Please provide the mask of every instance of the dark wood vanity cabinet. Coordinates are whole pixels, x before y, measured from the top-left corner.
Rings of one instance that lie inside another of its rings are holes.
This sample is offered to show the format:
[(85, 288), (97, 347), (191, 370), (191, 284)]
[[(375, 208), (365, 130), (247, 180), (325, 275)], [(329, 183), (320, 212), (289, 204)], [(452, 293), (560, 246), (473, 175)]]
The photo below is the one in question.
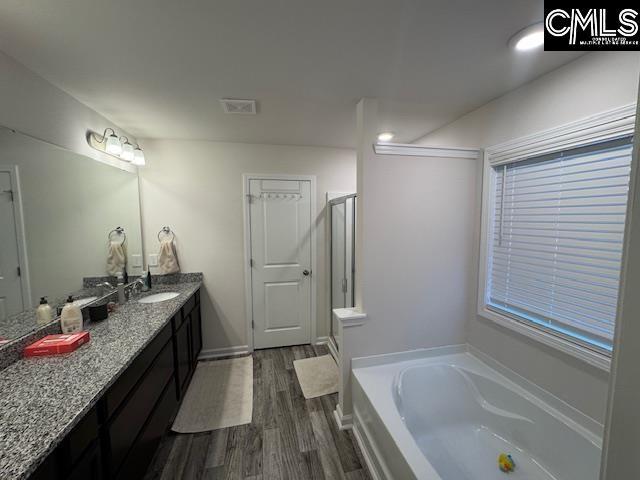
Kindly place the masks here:
[(191, 360), (194, 367), (197, 362), (198, 356), (202, 348), (202, 333), (201, 314), (200, 309), (193, 309), (191, 315), (191, 322), (192, 344), (192, 358)]
[(177, 385), (179, 398), (182, 398), (188, 382), (190, 378), (192, 362), (191, 361), (191, 325), (188, 316), (183, 323), (178, 328), (175, 336), (177, 352), (176, 356), (177, 360), (177, 365), (176, 363), (178, 381)]
[(122, 480), (142, 478), (153, 456), (161, 438), (171, 425), (194, 371), (202, 345), (200, 299), (198, 290), (133, 361), (131, 365), (115, 382), (32, 476), (31, 480), (74, 480), (78, 479), (106, 480), (115, 479)]

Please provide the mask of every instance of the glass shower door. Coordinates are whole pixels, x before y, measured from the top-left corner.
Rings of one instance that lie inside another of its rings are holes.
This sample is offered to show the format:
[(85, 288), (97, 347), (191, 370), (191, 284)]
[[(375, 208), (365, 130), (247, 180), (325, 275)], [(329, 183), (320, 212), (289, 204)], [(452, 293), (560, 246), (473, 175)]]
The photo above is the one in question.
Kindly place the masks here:
[[(353, 289), (354, 269), (355, 223), (355, 194), (332, 199), (330, 203), (331, 250), (331, 309), (340, 308), (349, 308), (354, 306), (354, 293)], [(340, 342), (338, 326), (331, 313), (330, 340), (336, 349), (340, 350)]]

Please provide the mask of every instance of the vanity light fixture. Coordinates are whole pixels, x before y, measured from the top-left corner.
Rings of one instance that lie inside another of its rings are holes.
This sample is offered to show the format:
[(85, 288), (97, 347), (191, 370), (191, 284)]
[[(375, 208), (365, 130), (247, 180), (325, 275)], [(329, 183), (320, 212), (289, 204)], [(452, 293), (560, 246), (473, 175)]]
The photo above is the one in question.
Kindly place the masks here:
[(136, 165), (137, 166), (144, 166), (146, 162), (145, 163), (145, 158), (143, 150), (137, 145), (135, 149), (134, 148), (132, 164)]
[(144, 166), (146, 162), (144, 152), (137, 143), (134, 147), (126, 136), (122, 136), (118, 137), (115, 131), (111, 128), (107, 128), (102, 135), (92, 131), (88, 131), (87, 140), (88, 144), (95, 149), (124, 161), (129, 162), (137, 166)]
[(514, 35), (509, 41), (509, 45), (517, 51), (527, 51), (532, 50), (544, 45), (544, 31), (542, 23), (537, 23), (521, 30)]
[(133, 161), (134, 157), (134, 148), (132, 144), (131, 144), (126, 136), (121, 136), (120, 140), (122, 144), (122, 151), (120, 157), (124, 160), (129, 162)]
[[(90, 136), (96, 144), (104, 144), (104, 152), (108, 153), (108, 154), (117, 156), (122, 153), (122, 145), (114, 130), (110, 128), (106, 128), (103, 134), (100, 139), (100, 136), (92, 132)], [(109, 136), (107, 132), (111, 132)], [(94, 148), (96, 148), (93, 144)]]
[(395, 136), (393, 132), (383, 132), (379, 134), (378, 133), (377, 140), (381, 142), (390, 142), (394, 137)]

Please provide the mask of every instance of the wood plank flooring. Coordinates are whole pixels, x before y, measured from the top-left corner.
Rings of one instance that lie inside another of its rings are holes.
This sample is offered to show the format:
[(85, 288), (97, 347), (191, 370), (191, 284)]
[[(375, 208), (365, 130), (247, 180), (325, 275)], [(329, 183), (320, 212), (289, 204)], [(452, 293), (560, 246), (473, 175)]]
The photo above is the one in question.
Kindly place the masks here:
[(281, 480), (371, 480), (367, 468), (351, 431), (339, 431), (332, 414), (338, 399), (336, 394), (305, 400), (293, 368), (293, 360), (327, 354), (326, 346), (300, 346), (254, 351), (254, 402), (252, 423), (201, 434), (167, 434), (160, 445), (144, 480)]

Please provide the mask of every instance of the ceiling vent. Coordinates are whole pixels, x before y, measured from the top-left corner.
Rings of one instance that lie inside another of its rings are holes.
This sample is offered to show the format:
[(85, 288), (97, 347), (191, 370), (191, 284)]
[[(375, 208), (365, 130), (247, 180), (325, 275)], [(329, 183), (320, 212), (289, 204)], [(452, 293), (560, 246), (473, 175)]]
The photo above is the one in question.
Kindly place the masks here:
[(241, 114), (254, 115), (257, 113), (256, 108), (256, 100), (234, 99), (221, 99), (220, 101), (223, 107), (224, 112), (228, 114)]

